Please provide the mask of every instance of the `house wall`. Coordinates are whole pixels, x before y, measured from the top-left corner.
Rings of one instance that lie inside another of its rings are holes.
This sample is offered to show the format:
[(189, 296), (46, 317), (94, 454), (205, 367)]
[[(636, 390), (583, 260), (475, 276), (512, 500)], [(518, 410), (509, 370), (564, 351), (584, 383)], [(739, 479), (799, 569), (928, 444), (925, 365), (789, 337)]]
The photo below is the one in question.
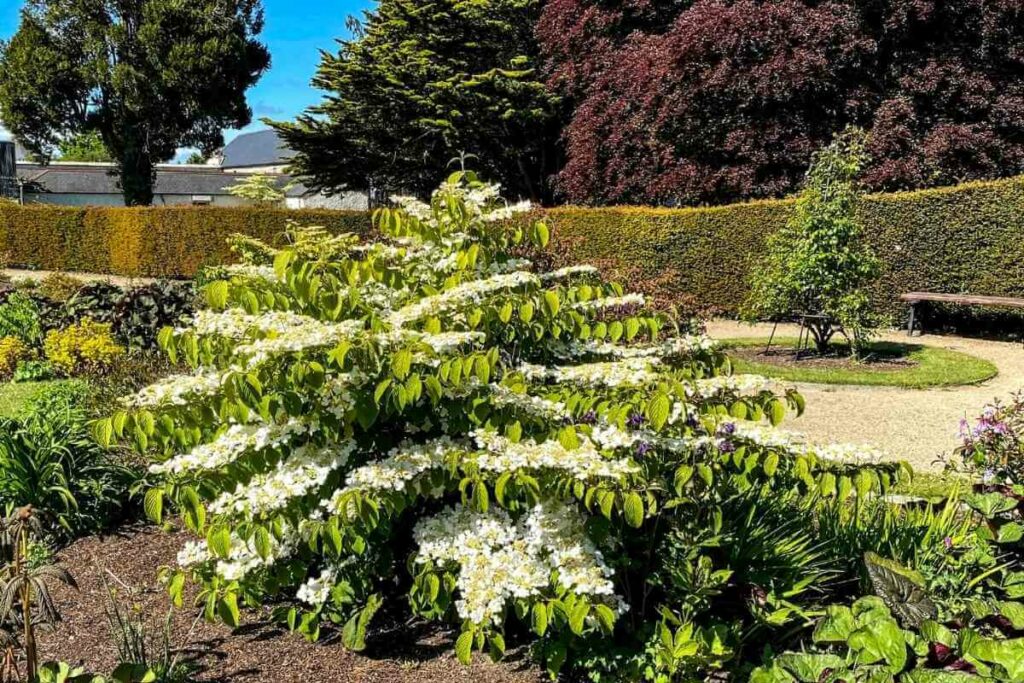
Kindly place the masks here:
[[(70, 206), (124, 206), (124, 200), (122, 194), (64, 194), (39, 193), (25, 193), (25, 203), (30, 203)], [(191, 205), (195, 204), (191, 195), (158, 194), (154, 196), (153, 205), (158, 206), (170, 206)], [(250, 203), (243, 199), (229, 195), (214, 195), (207, 205), (221, 207), (246, 206)]]

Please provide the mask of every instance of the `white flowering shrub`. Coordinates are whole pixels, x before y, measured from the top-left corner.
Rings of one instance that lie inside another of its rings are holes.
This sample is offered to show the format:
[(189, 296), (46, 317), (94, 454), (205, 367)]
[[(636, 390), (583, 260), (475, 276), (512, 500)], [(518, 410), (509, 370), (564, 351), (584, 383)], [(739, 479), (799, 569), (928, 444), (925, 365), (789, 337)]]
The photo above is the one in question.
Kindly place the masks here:
[[(708, 338), (689, 334), (689, 324), (668, 319), (585, 265), (542, 274), (509, 253), (547, 246), (546, 224), (511, 220), (526, 207), (503, 204), (495, 188), (459, 172), (442, 185), (428, 204), (407, 198), (375, 214), (376, 240), (299, 231), (288, 249), (248, 248), (253, 258), (206, 287), (207, 306), (188, 328), (163, 331), (159, 340), (171, 357), (194, 368), (125, 399), (125, 410), (95, 424), (100, 441), (129, 440), (153, 461), (145, 511), (157, 521), (173, 508), (199, 539), (188, 544), (167, 581), (179, 601), (185, 581), (196, 581), (207, 616), (237, 625), (240, 606), (274, 602), (291, 628), (315, 639), (324, 623), (340, 625), (346, 646), (361, 649), (370, 620), (382, 605), (403, 593), (415, 615), (461, 623), (456, 652), (466, 662), (477, 649), (501, 656), (507, 636), (535, 640), (537, 656), (553, 671), (576, 665), (601, 641), (644, 650), (668, 628), (668, 646), (651, 667), (675, 672), (678, 657), (723, 658), (731, 648), (711, 620), (714, 592), (700, 587), (733, 571), (728, 558), (711, 550), (728, 503), (757, 492), (812, 493), (838, 500), (884, 491), (899, 471), (871, 451), (848, 447), (817, 448), (773, 427), (789, 412), (801, 412), (803, 401), (793, 390), (761, 377), (731, 375), (728, 361)], [(781, 585), (755, 618), (780, 627), (794, 618), (798, 591)], [(696, 565), (690, 572), (678, 555), (683, 548)]]

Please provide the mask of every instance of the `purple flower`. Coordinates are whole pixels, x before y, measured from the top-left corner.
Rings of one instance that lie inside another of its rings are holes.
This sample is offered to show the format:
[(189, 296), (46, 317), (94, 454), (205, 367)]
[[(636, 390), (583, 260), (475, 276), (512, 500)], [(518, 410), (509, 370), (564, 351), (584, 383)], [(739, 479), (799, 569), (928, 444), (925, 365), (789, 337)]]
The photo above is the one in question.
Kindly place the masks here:
[(735, 423), (731, 422), (726, 422), (719, 425), (718, 430), (719, 435), (731, 435), (735, 433), (736, 427)]
[(645, 419), (642, 414), (634, 413), (627, 422), (627, 426), (633, 429), (638, 429), (645, 423)]
[(652, 450), (653, 450), (653, 446), (649, 443), (645, 442), (641, 442), (637, 444), (636, 453), (638, 457), (642, 457)]
[(579, 422), (583, 424), (595, 424), (597, 420), (597, 416), (596, 411), (591, 409), (586, 412), (579, 418)]
[(953, 541), (951, 537), (947, 536), (943, 539), (943, 543), (947, 551), (951, 550), (953, 547)]
[(726, 453), (732, 453), (736, 451), (736, 446), (733, 442), (726, 439), (720, 439), (718, 443), (718, 447), (721, 452)]

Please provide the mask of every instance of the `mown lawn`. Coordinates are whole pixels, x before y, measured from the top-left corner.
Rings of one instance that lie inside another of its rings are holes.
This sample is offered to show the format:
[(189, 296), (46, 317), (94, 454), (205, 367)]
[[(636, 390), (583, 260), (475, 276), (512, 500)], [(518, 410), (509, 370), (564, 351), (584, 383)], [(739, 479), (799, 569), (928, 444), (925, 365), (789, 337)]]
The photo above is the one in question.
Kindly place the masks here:
[[(850, 362), (840, 366), (817, 365), (813, 361), (790, 363), (773, 362), (773, 357), (762, 356), (731, 354), (734, 370), (738, 373), (758, 374), (796, 382), (922, 388), (975, 384), (990, 379), (998, 374), (998, 369), (991, 362), (962, 352), (931, 346), (886, 342), (877, 342), (870, 345), (869, 353), (890, 362)], [(768, 338), (734, 338), (721, 340), (726, 349), (744, 350), (763, 349)], [(771, 348), (796, 348), (796, 338), (776, 338)]]
[(0, 418), (9, 418), (19, 416), (25, 404), (46, 387), (64, 382), (68, 380), (50, 380), (51, 381), (13, 383), (9, 382), (0, 384)]

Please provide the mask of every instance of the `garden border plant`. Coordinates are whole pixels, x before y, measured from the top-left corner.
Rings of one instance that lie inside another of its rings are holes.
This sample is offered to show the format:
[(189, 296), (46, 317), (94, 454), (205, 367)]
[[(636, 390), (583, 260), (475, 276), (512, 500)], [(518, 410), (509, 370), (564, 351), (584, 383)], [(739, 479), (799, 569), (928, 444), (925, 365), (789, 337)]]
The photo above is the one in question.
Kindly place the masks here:
[(947, 609), (952, 584), (989, 562), (991, 553), (957, 564), (960, 572), (947, 581), (943, 534), (971, 534), (971, 521), (932, 511), (897, 510), (878, 498), (908, 472), (869, 447), (807, 444), (773, 425), (804, 406), (799, 393), (761, 376), (729, 375), (729, 363), (713, 342), (647, 307), (646, 299), (600, 279), (588, 265), (536, 273), (510, 250), (548, 245), (546, 224), (512, 220), (526, 206), (509, 206), (471, 173), (456, 173), (425, 203), (405, 197), (375, 215), (378, 241), (301, 229), (280, 249), (259, 248), (204, 288), (209, 308), (198, 312), (192, 325), (161, 332), (161, 346), (193, 368), (128, 396), (123, 410), (93, 424), (100, 443), (127, 442), (152, 460), (144, 509), (157, 522), (174, 512), (195, 535), (164, 575), (171, 597), (181, 604), (188, 581), (198, 584), (197, 604), (207, 617), (237, 626), (244, 607), (276, 602), (278, 617), (296, 632), (315, 640), (323, 627), (339, 628), (346, 647), (364, 649), (373, 619), (385, 604), (403, 602), (418, 616), (460, 624), (455, 653), (466, 662), (479, 650), (499, 659), (509, 643), (525, 643), (553, 675), (567, 670), (596, 680), (685, 680), (717, 670), (742, 674), (797, 641), (825, 604), (857, 598), (864, 568), (849, 561), (868, 551), (923, 572), (938, 609)]

